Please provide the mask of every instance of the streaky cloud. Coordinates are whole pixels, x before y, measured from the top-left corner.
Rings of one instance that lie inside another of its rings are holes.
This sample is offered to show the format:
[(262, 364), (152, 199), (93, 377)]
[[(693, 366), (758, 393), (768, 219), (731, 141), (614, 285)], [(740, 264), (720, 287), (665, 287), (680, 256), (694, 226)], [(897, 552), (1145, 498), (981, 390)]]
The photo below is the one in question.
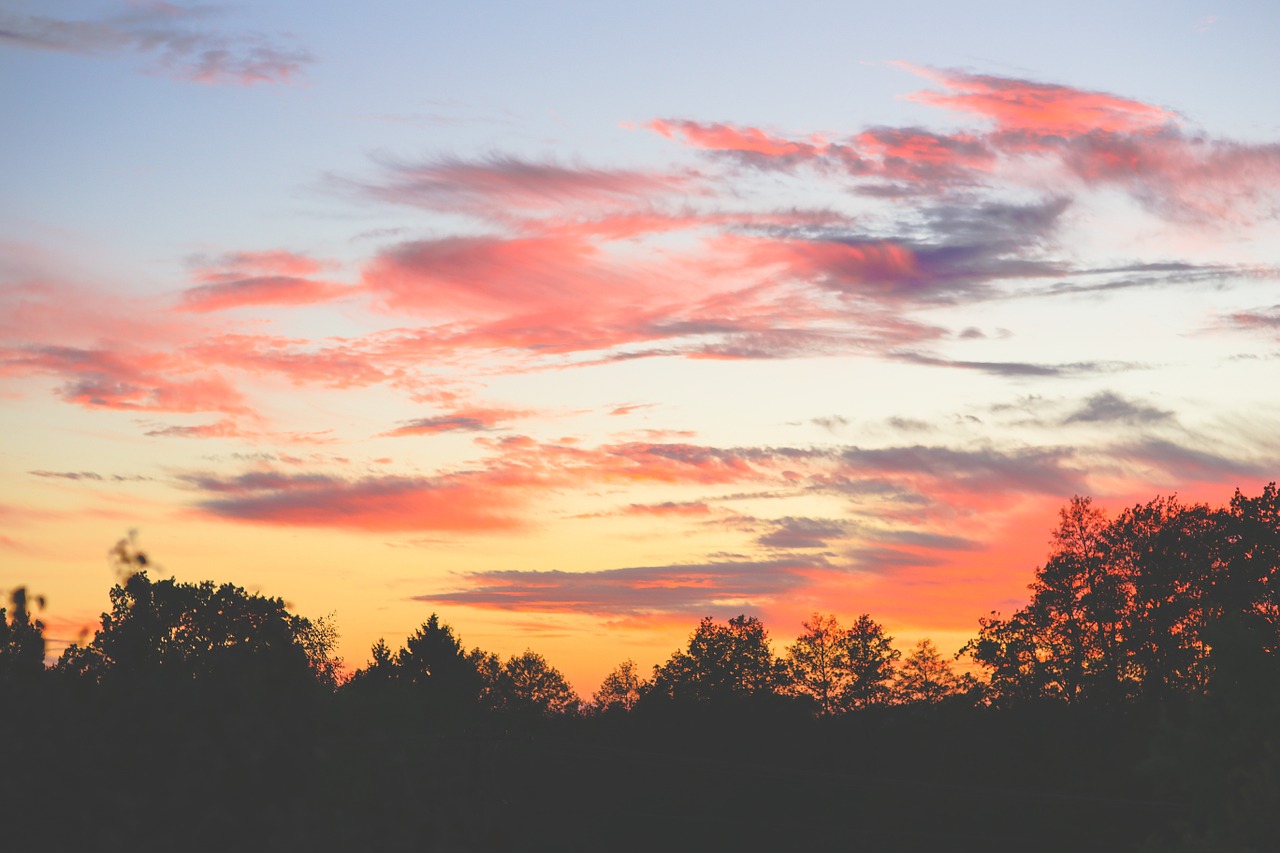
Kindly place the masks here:
[(458, 591), (417, 595), (414, 600), (437, 604), (455, 604), (487, 609), (608, 615), (697, 614), (739, 609), (751, 603), (762, 603), (806, 587), (815, 573), (835, 570), (824, 558), (797, 557), (762, 561), (743, 560), (612, 569), (590, 572), (504, 570), (468, 573), (461, 579), (469, 587)]
[(1123, 423), (1133, 425), (1145, 425), (1170, 421), (1174, 413), (1127, 399), (1111, 391), (1104, 391), (1088, 398), (1080, 408), (1070, 414), (1063, 420), (1063, 424), (1080, 423)]
[(118, 53), (134, 53), (154, 58), (158, 72), (175, 79), (210, 84), (234, 83), (242, 85), (291, 83), (314, 58), (307, 50), (254, 34), (233, 34), (211, 28), (204, 22), (216, 12), (215, 7), (204, 6), (185, 8), (168, 3), (149, 2), (132, 4), (129, 12), (101, 20), (73, 20), (43, 16), (0, 16), (0, 42), (18, 47), (91, 56)]

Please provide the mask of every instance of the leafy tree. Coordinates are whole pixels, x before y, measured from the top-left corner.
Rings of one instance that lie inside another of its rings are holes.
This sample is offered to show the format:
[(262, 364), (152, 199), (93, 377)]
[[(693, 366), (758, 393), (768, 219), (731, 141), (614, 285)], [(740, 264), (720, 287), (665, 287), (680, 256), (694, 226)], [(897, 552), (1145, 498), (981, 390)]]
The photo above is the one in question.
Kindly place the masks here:
[(848, 682), (847, 661), (842, 641), (845, 633), (834, 615), (828, 616), (815, 612), (810, 619), (801, 625), (806, 630), (787, 650), (786, 664), (790, 687), (795, 691), (813, 698), (821, 714), (826, 715), (834, 713), (838, 707), (838, 699)]
[(1185, 506), (1172, 497), (1158, 498), (1123, 511), (1110, 528), (1110, 573), (1127, 592), (1117, 622), (1116, 657), (1099, 676), (1108, 691), (1102, 693), (1104, 698), (1142, 695), (1158, 702), (1174, 694), (1200, 693), (1206, 689), (1211, 672), (1210, 646), (1205, 635), (1206, 628), (1221, 615), (1212, 601), (1212, 589), (1221, 573), (1214, 553), (1221, 518), (1204, 505)]
[(850, 628), (846, 630), (841, 642), (847, 671), (849, 676), (839, 696), (841, 706), (847, 709), (865, 707), (887, 701), (890, 695), (890, 684), (894, 675), (894, 664), (901, 658), (901, 653), (892, 647), (892, 637), (886, 634), (883, 626), (862, 613)]
[(481, 689), (481, 677), (474, 662), (469, 660), (458, 637), (450, 626), (444, 623), (433, 613), (424, 624), (407, 639), (404, 649), (399, 652), (396, 659), (399, 678), (419, 688), (436, 700), (451, 703), (475, 703)]
[(918, 643), (896, 672), (893, 684), (893, 693), (897, 701), (904, 704), (924, 703), (934, 704), (948, 697), (964, 692), (969, 685), (966, 680), (953, 672), (950, 662), (943, 658), (930, 640), (924, 639)]
[(544, 657), (530, 650), (525, 650), (522, 654), (511, 657), (502, 668), (499, 690), (504, 710), (527, 714), (550, 716), (576, 713), (581, 701), (559, 671), (548, 664)]
[(631, 711), (635, 706), (645, 686), (644, 680), (640, 677), (637, 666), (633, 660), (628, 659), (620, 664), (606, 676), (601, 685), (592, 697), (592, 707), (598, 712), (621, 711)]
[(772, 654), (766, 630), (758, 618), (740, 615), (729, 620), (727, 624), (718, 624), (710, 617), (704, 618), (690, 638), (687, 651), (678, 651), (664, 664), (655, 668), (650, 694), (674, 699), (719, 700), (769, 695), (782, 685), (786, 667)]
[(886, 635), (884, 627), (863, 613), (851, 628), (843, 628), (835, 617), (815, 613), (809, 621), (802, 623), (805, 631), (788, 650), (786, 662), (791, 689), (813, 698), (822, 714), (862, 707), (885, 700), (889, 693), (888, 685), (893, 676), (893, 665), (901, 654), (891, 646), (892, 638)]
[(251, 594), (231, 584), (180, 583), (173, 579), (152, 582), (144, 571), (138, 571), (110, 591), (112, 610), (102, 616), (102, 628), (87, 647), (70, 646), (59, 661), (59, 668), (100, 681), (165, 680), (180, 682), (216, 681), (223, 684), (258, 685), (322, 681), (337, 667), (330, 655), (335, 634), (329, 627), (318, 631), (309, 620), (289, 613), (280, 599)]
[(994, 614), (980, 621), (979, 636), (966, 647), (975, 661), (987, 668), (995, 701), (1008, 702), (1039, 696), (1113, 704), (1142, 697), (1155, 701), (1207, 692), (1214, 678), (1215, 658), (1237, 646), (1210, 641), (1220, 624), (1252, 623), (1247, 630), (1224, 629), (1228, 636), (1247, 636), (1280, 651), (1280, 610), (1275, 581), (1280, 568), (1280, 496), (1272, 483), (1255, 499), (1236, 494), (1229, 509), (1215, 511), (1204, 505), (1184, 505), (1174, 497), (1162, 497), (1125, 509), (1111, 522), (1085, 498), (1076, 498), (1062, 510), (1049, 559), (1037, 572), (1030, 603), (1006, 619)]
[[(13, 684), (28, 683), (39, 677), (44, 670), (44, 659), (46, 646), (43, 634), (44, 626), (40, 620), (33, 618), (28, 608), (28, 596), (25, 588), (19, 587), (10, 593), (12, 612), (6, 620), (6, 608), (0, 608), (0, 689)], [(42, 607), (44, 602), (42, 597), (36, 597), (37, 605)]]

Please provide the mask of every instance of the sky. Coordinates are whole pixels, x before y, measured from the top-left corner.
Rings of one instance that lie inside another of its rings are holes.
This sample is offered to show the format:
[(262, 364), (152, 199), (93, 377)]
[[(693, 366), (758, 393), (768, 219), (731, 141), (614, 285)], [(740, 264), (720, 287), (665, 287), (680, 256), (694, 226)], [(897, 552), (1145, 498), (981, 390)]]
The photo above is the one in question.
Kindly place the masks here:
[(0, 586), (46, 595), (51, 654), (93, 630), (115, 577), (106, 553), (129, 534), (160, 576), (235, 583), (336, 623), (347, 667), (362, 666), (380, 636), (394, 648), (436, 611), (466, 643), (505, 655), (539, 650), (586, 696), (624, 658), (651, 667), (681, 645), (702, 616), (759, 615), (781, 652), (813, 611), (881, 620), (903, 649), (924, 636), (955, 652), (987, 613), (1021, 607), (1062, 505), (1084, 494), (1111, 512), (1165, 493), (1217, 505), (1258, 491), (1280, 471), (1280, 98), (1280, 7), (1271, 2), (991, 3), (828, 3), (281, 3), (3, 2), (0, 11)]

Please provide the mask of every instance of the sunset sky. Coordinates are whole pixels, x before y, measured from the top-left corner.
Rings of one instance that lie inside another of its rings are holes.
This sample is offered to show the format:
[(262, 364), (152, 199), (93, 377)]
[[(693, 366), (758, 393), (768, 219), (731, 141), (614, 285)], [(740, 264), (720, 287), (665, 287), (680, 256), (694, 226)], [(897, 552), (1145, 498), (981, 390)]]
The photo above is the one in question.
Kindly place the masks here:
[(395, 648), (435, 610), (471, 645), (505, 654), (539, 650), (586, 696), (625, 657), (647, 668), (681, 645), (701, 616), (759, 615), (781, 651), (813, 610), (882, 620), (904, 649), (923, 636), (954, 652), (988, 611), (1020, 607), (1061, 505), (1081, 493), (1112, 510), (1170, 492), (1219, 505), (1280, 476), (1280, 3), (1253, 2), (1025, 4), (683, 3), (273, 3), (27, 2), (0, 2), (0, 582), (44, 594), (53, 654), (97, 622), (114, 579), (106, 551), (133, 529), (157, 576), (228, 581), (284, 600), (303, 616), (334, 614), (348, 667), (362, 666), (379, 636)]

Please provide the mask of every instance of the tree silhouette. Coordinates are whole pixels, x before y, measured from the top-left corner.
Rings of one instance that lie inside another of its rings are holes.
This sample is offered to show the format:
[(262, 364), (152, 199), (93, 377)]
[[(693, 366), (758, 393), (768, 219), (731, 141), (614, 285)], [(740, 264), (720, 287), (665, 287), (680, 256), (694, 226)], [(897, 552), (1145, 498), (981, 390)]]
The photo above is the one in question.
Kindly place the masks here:
[[(43, 673), (46, 646), (43, 634), (44, 626), (40, 620), (33, 618), (28, 607), (28, 594), (23, 586), (12, 591), (10, 596), (11, 612), (6, 619), (6, 608), (0, 608), (0, 690), (15, 685), (31, 683)], [(43, 606), (43, 598), (37, 598), (37, 606)]]
[(59, 661), (60, 669), (99, 681), (164, 680), (175, 682), (216, 681), (223, 684), (261, 685), (324, 681), (336, 666), (331, 656), (335, 633), (328, 628), (317, 631), (310, 620), (288, 613), (282, 600), (251, 594), (233, 584), (180, 583), (173, 579), (153, 582), (140, 570), (109, 591), (113, 609), (102, 616), (102, 628), (87, 647), (70, 646)]
[(580, 700), (560, 672), (549, 664), (543, 656), (527, 649), (522, 654), (511, 657), (503, 667), (499, 683), (499, 693), (503, 710), (527, 715), (552, 716), (576, 713), (580, 705)]
[(718, 624), (710, 617), (705, 617), (691, 636), (687, 651), (678, 651), (664, 664), (655, 668), (650, 694), (673, 699), (719, 700), (770, 695), (782, 684), (785, 674), (784, 664), (775, 658), (771, 650), (766, 630), (758, 618), (740, 615), (729, 620), (727, 624)]
[(815, 613), (809, 621), (802, 623), (805, 631), (788, 650), (786, 662), (791, 689), (813, 698), (821, 714), (827, 715), (838, 711), (864, 707), (884, 701), (889, 695), (889, 683), (893, 676), (893, 665), (901, 654), (891, 646), (892, 638), (886, 635), (884, 627), (863, 613), (849, 629), (842, 627), (836, 617)]
[(862, 708), (887, 701), (890, 695), (890, 683), (893, 679), (895, 662), (900, 659), (901, 653), (892, 647), (892, 638), (886, 634), (883, 626), (875, 621), (867, 614), (862, 614), (845, 632), (841, 643), (849, 677), (839, 696), (841, 706), (847, 709)]
[(897, 702), (905, 704), (923, 703), (934, 704), (964, 691), (968, 685), (966, 680), (954, 673), (949, 661), (943, 658), (930, 640), (926, 639), (920, 641), (906, 658), (896, 673), (893, 684), (893, 693)]
[(639, 700), (642, 690), (647, 686), (639, 674), (638, 668), (633, 660), (628, 659), (620, 664), (606, 676), (601, 685), (592, 698), (592, 708), (598, 712), (631, 711)]

